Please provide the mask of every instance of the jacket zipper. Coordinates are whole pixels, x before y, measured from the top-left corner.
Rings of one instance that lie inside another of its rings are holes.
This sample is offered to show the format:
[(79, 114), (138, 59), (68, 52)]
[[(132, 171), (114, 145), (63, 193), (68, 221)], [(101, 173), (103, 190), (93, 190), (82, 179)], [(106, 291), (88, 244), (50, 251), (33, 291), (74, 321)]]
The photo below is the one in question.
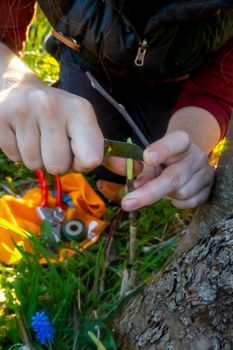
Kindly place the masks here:
[(140, 67), (144, 65), (145, 56), (148, 48), (148, 44), (146, 39), (142, 39), (144, 40), (141, 42), (139, 42), (139, 45), (137, 53), (135, 60), (135, 62), (134, 60), (136, 66)]
[(149, 45), (146, 38), (142, 39), (138, 33), (136, 29), (131, 22), (124, 13), (121, 12), (120, 8), (118, 8), (113, 4), (111, 0), (104, 0), (102, 1), (106, 3), (110, 6), (119, 14), (126, 20), (133, 30), (137, 37), (139, 42), (138, 46), (138, 50), (134, 62), (137, 67), (142, 67), (144, 64), (145, 56), (147, 52)]

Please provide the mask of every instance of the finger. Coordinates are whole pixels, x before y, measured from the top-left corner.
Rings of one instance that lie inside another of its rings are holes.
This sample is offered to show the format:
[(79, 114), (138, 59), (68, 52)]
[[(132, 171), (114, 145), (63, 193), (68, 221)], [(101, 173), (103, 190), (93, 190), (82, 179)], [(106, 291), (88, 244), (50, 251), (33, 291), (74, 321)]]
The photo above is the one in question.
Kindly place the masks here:
[(164, 137), (150, 145), (144, 152), (144, 160), (146, 164), (151, 165), (157, 165), (166, 162), (170, 157), (187, 152), (190, 146), (190, 137), (186, 132), (182, 131), (176, 131), (171, 133), (164, 136)]
[(178, 163), (171, 165), (164, 170), (161, 175), (154, 179), (145, 183), (134, 191), (124, 197), (122, 201), (122, 205), (123, 209), (128, 211), (137, 209), (144, 206), (149, 205), (170, 194), (177, 191), (189, 181), (195, 172), (195, 163), (192, 161), (194, 157), (188, 157), (182, 160)]
[[(74, 170), (84, 172), (95, 168), (101, 164), (103, 160), (104, 142), (103, 136), (101, 131), (96, 121), (95, 116), (93, 111), (93, 117), (91, 122), (85, 120), (85, 116), (82, 116), (82, 118), (77, 118), (77, 116), (71, 116), (68, 121), (67, 130), (69, 135), (71, 139), (71, 146), (74, 157), (72, 166)], [(82, 119), (82, 122), (79, 120)]]
[[(111, 171), (119, 175), (126, 176), (126, 160), (125, 158), (109, 156), (107, 157), (105, 157), (103, 161), (103, 165)], [(133, 165), (134, 175), (136, 176), (142, 172), (143, 168), (143, 163), (140, 161), (134, 161)]]
[(201, 169), (193, 175), (191, 181), (189, 181), (182, 187), (177, 191), (173, 193), (169, 194), (169, 198), (173, 200), (186, 200), (194, 196), (198, 193), (205, 187), (212, 187), (214, 180), (215, 171), (214, 170), (211, 166), (207, 165), (205, 165), (207, 166)]
[(18, 146), (23, 162), (25, 166), (32, 170), (35, 170), (43, 167), (43, 164), (41, 156), (40, 145), (40, 133), (38, 129), (36, 124), (31, 120), (17, 125), (16, 132), (17, 142)]
[(0, 149), (5, 153), (8, 158), (15, 162), (21, 162), (22, 160), (19, 149), (17, 143), (16, 136), (13, 130), (8, 126), (3, 124), (0, 129)]
[(189, 209), (194, 208), (201, 205), (205, 203), (209, 197), (211, 189), (211, 187), (207, 186), (209, 187), (204, 187), (199, 193), (192, 197), (186, 200), (177, 200), (175, 199), (170, 202), (177, 208), (180, 209)]
[(144, 167), (142, 172), (139, 174), (134, 182), (135, 189), (141, 186), (147, 182), (155, 178), (160, 175), (161, 171), (161, 169), (159, 166), (155, 167), (149, 166), (144, 163)]
[[(66, 122), (67, 122), (66, 113), (73, 101), (68, 93), (64, 92), (66, 99), (59, 95), (59, 90), (57, 89), (50, 88), (46, 91), (36, 91), (36, 97), (38, 101), (37, 108), (34, 112), (32, 111), (31, 119), (34, 119), (38, 124), (38, 128), (40, 131), (40, 145), (42, 162), (47, 171), (52, 174), (61, 174), (67, 172), (71, 167), (73, 155), (70, 143), (70, 139), (66, 127), (67, 127)], [(72, 108), (73, 111), (76, 108)]]
[(70, 145), (70, 141), (66, 133), (65, 128), (61, 128), (52, 124), (48, 123), (46, 128), (42, 128), (41, 133), (41, 152), (44, 166), (48, 173), (55, 174), (62, 174), (68, 171), (71, 167), (73, 156), (72, 151)]

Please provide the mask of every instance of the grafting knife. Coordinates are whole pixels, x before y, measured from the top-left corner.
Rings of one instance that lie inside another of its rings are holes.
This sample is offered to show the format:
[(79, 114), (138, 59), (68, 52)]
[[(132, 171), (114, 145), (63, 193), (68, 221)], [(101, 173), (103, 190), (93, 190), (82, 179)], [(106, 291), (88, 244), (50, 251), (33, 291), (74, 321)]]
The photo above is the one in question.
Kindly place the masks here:
[(143, 160), (143, 149), (137, 145), (133, 143), (130, 143), (118, 141), (114, 140), (104, 139), (104, 155), (107, 156), (114, 156), (118, 157), (127, 158), (135, 160)]

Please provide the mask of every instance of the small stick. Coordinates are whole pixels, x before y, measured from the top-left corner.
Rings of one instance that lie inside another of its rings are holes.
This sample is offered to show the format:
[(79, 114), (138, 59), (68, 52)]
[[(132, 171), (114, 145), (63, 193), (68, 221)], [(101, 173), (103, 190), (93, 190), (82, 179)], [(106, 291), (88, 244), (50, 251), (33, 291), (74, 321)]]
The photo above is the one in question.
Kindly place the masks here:
[(149, 145), (149, 142), (136, 124), (131, 116), (129, 115), (124, 106), (115, 101), (105, 90), (98, 82), (89, 71), (88, 72), (87, 70), (86, 75), (90, 81), (93, 88), (97, 90), (110, 104), (114, 106), (117, 111), (121, 114), (131, 127), (142, 143), (145, 147)]
[[(130, 268), (129, 281), (132, 286), (136, 285), (135, 284), (136, 277), (135, 266), (136, 247), (137, 233), (138, 228), (137, 225), (137, 212), (134, 210), (129, 213), (129, 221), (130, 227), (129, 225), (130, 237), (129, 258), (129, 264)], [(128, 192), (130, 192), (134, 191), (135, 187), (134, 188), (133, 167), (133, 160), (131, 159), (127, 159), (126, 162), (127, 176), (127, 180), (126, 184), (127, 186)], [(132, 143), (131, 139), (128, 139), (129, 144), (131, 141)]]
[[(137, 212), (134, 210), (129, 213), (129, 257), (128, 266), (124, 269), (123, 274), (119, 296), (120, 300), (124, 297), (131, 291), (135, 288), (136, 276), (135, 262), (136, 250), (137, 228)], [(133, 165), (133, 159), (126, 159), (126, 173), (127, 175), (126, 184), (128, 192), (132, 192), (135, 188), (134, 188)], [(130, 138), (126, 141), (129, 143), (132, 142)]]

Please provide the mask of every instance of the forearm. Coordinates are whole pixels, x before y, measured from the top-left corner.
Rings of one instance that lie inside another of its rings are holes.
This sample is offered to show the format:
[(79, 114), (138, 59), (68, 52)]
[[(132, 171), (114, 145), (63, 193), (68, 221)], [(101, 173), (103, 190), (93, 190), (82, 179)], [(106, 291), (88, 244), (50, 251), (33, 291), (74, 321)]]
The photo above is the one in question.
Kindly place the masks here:
[(36, 86), (43, 86), (43, 84), (25, 64), (21, 61), (19, 57), (12, 52), (6, 45), (0, 43), (0, 58), (1, 56), (0, 65), (0, 91), (10, 88), (13, 88), (21, 84), (30, 84)]
[(186, 132), (190, 135), (191, 141), (195, 144), (207, 154), (209, 154), (217, 143), (219, 142), (221, 132), (219, 124), (215, 117), (208, 111), (198, 107), (191, 107), (185, 107), (175, 112), (172, 116), (168, 124), (167, 133), (170, 133), (177, 130), (182, 130)]

